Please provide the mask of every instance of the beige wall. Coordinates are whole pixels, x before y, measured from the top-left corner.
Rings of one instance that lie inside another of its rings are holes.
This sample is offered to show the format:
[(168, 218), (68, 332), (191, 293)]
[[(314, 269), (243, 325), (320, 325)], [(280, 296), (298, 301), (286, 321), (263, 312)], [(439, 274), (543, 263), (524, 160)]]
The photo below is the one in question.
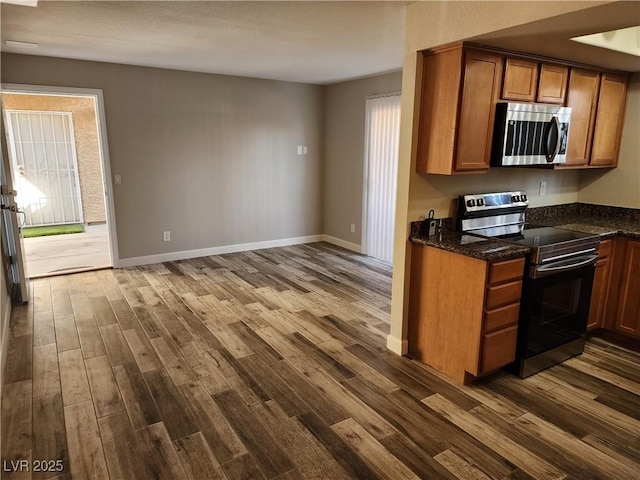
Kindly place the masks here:
[[(408, 302), (408, 263), (410, 259), (409, 242), (405, 240), (408, 236), (410, 222), (416, 220), (430, 208), (435, 208), (437, 217), (450, 214), (452, 198), (459, 194), (523, 186), (529, 189), (532, 206), (577, 201), (579, 174), (572, 172), (523, 171), (515, 169), (493, 171), (489, 174), (450, 178), (415, 174), (415, 155), (417, 119), (415, 115), (418, 98), (416, 90), (417, 51), (465, 39), (490, 32), (555, 16), (609, 2), (524, 2), (415, 2), (407, 5), (402, 111), (399, 159), (398, 186), (393, 270), (391, 325), (387, 348), (397, 353), (406, 352), (406, 317)], [(536, 197), (535, 186), (542, 180), (547, 181), (547, 197)]]
[[(357, 80), (329, 85), (324, 88), (324, 140), (323, 144), (324, 170), (324, 233), (360, 246), (362, 237), (363, 181), (365, 126), (365, 101), (368, 96), (385, 93), (400, 92), (402, 85), (402, 71)], [(350, 226), (353, 222), (356, 226), (356, 233), (351, 233)]]
[(2, 94), (3, 106), (7, 109), (64, 112), (71, 112), (73, 121), (82, 203), (83, 218), (86, 224), (94, 224), (106, 222), (102, 175), (94, 99), (86, 97), (69, 97), (40, 95)]
[[(34, 56), (2, 54), (2, 82), (103, 89), (111, 171), (122, 175), (122, 185), (114, 185), (115, 211), (120, 259), (126, 258), (312, 235), (322, 233), (322, 183), (321, 148), (322, 87), (303, 84)], [(308, 156), (297, 156), (296, 145), (308, 145)], [(163, 242), (163, 231), (171, 231), (172, 242)]]
[(580, 173), (580, 183), (579, 202), (636, 208), (640, 208), (640, 72), (632, 76), (629, 84), (624, 129), (621, 144), (618, 167), (610, 170), (586, 171)]

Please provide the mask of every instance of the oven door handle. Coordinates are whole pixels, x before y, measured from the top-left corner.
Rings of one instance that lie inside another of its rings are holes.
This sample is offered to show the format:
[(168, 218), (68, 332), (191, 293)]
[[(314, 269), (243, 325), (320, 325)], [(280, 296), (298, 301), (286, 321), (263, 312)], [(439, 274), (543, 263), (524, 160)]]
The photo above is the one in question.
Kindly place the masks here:
[(595, 263), (599, 255), (595, 254), (587, 257), (579, 257), (579, 261), (575, 262), (564, 261), (555, 263), (556, 264), (543, 265), (532, 268), (532, 278), (538, 278), (575, 269)]

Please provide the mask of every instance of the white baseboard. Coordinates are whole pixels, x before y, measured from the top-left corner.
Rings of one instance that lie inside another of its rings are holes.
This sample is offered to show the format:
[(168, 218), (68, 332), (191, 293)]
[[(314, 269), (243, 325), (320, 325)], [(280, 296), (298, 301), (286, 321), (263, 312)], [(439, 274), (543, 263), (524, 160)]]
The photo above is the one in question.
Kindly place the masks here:
[(405, 355), (408, 351), (408, 343), (406, 339), (405, 340), (399, 339), (388, 334), (387, 339), (387, 349), (393, 353), (400, 355)]
[(324, 241), (341, 247), (358, 253), (362, 253), (361, 245), (346, 241), (342, 239), (324, 234), (326, 235), (322, 235)]
[(324, 240), (324, 235), (313, 235), (307, 236), (281, 239), (223, 246), (183, 251), (137, 257), (133, 257), (121, 259), (116, 263), (116, 267), (121, 268), (173, 261), (215, 255), (278, 247), (317, 242)]

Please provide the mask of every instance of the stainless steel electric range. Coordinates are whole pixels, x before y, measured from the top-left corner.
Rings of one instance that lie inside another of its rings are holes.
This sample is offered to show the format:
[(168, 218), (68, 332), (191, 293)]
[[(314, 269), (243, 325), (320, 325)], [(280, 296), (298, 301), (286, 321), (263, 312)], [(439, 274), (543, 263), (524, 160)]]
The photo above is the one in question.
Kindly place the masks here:
[(526, 223), (525, 214), (529, 199), (524, 191), (459, 196), (458, 205), (458, 226), (461, 231), (491, 237), (495, 237), (531, 247), (531, 252), (527, 258), (523, 282), (515, 362), (506, 368), (523, 378), (583, 352), (599, 238), (595, 235), (549, 227), (530, 228)]

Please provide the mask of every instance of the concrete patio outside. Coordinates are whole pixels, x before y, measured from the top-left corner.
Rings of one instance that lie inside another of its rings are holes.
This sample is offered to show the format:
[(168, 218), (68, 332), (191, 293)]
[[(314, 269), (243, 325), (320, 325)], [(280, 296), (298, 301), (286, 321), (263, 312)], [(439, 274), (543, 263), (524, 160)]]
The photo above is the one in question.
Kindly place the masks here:
[(27, 273), (31, 278), (58, 274), (71, 271), (97, 269), (111, 266), (110, 260), (107, 224), (97, 225), (85, 226), (85, 233), (37, 237), (24, 239), (24, 245)]

